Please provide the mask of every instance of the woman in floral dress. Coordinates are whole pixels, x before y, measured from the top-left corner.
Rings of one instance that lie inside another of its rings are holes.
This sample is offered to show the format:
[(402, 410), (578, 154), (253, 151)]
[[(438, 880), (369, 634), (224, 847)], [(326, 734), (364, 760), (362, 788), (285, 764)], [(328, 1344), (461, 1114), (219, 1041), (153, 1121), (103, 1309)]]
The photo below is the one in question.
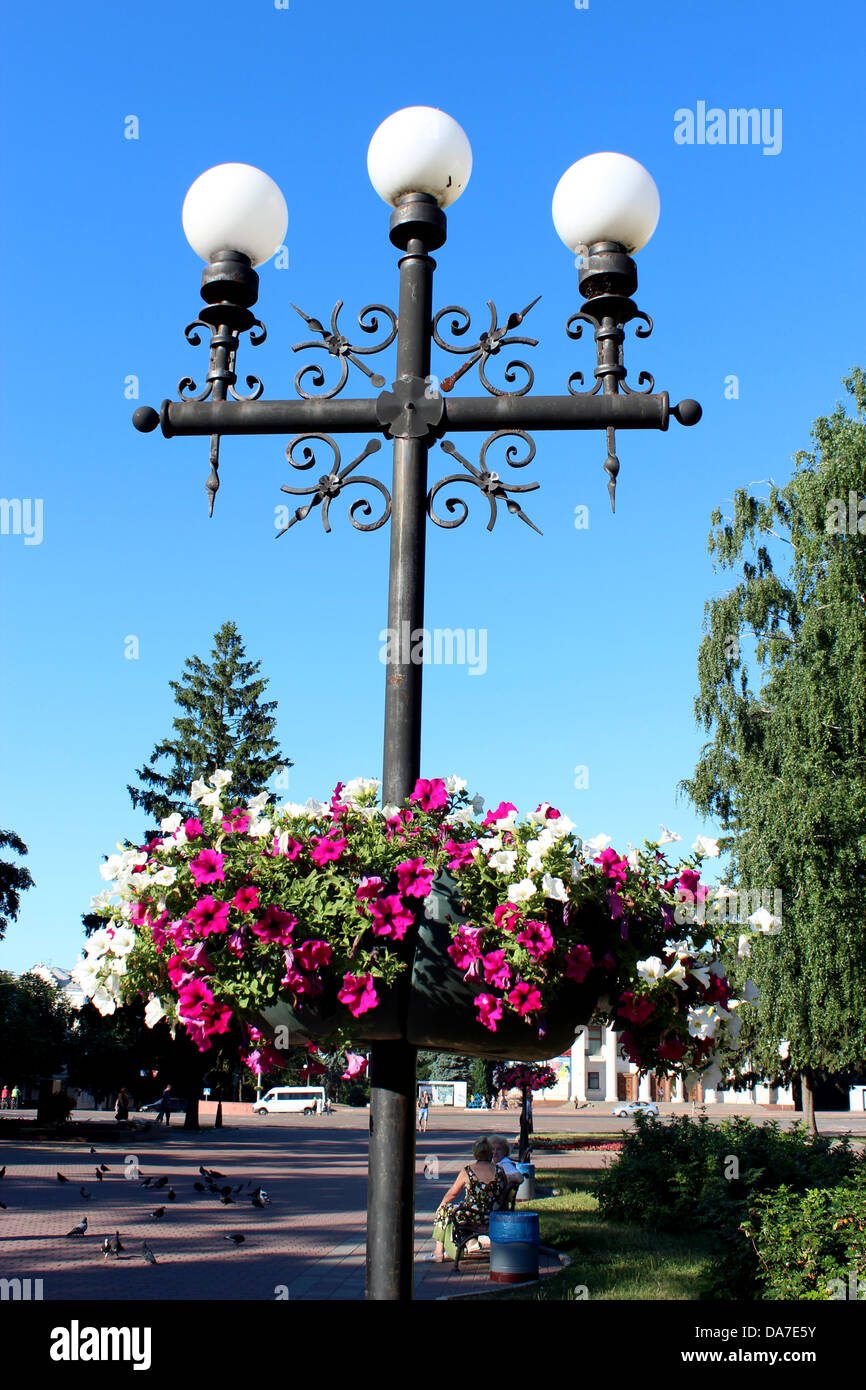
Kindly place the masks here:
[[(445, 1196), (436, 1214), (433, 1230), (435, 1245), (433, 1260), (441, 1263), (446, 1257), (453, 1258), (456, 1252), (453, 1237), (453, 1225), (458, 1222), (486, 1220), (494, 1206), (507, 1180), (501, 1169), (492, 1162), (491, 1146), (487, 1138), (479, 1138), (473, 1146), (473, 1156), (475, 1162), (464, 1167)], [(459, 1201), (453, 1200), (461, 1194)]]

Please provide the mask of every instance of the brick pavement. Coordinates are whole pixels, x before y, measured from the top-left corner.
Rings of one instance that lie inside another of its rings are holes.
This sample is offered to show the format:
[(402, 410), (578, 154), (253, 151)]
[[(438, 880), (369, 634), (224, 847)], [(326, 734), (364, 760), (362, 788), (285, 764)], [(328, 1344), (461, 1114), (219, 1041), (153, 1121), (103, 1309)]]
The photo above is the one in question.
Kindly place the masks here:
[[(364, 1292), (367, 1117), (362, 1112), (351, 1126), (325, 1127), (321, 1122), (229, 1128), (188, 1134), (178, 1125), (117, 1144), (112, 1121), (94, 1115), (92, 1155), (86, 1141), (27, 1142), (0, 1134), (0, 1164), (8, 1167), (0, 1192), (8, 1210), (0, 1210), (0, 1278), (41, 1279), (44, 1300), (142, 1301), (151, 1300), (361, 1300)], [(430, 1262), (432, 1217), (445, 1188), (467, 1158), (467, 1135), (456, 1129), (419, 1138), (415, 1244), (416, 1298), (428, 1300), (492, 1288), (487, 1260), (468, 1260), (455, 1277), (451, 1265)], [(194, 1189), (200, 1163), (223, 1174), (219, 1184), (244, 1185), (229, 1207)], [(119, 1258), (104, 1258), (101, 1240), (118, 1230), (126, 1252)], [(251, 1207), (248, 1184), (265, 1186), (272, 1203), (262, 1211)], [(424, 1181), (424, 1161), (434, 1151), (439, 1163), (439, 1181)], [(139, 1184), (144, 1176), (167, 1176), (165, 1188), (155, 1191)], [(88, 1232), (82, 1239), (65, 1236), (86, 1215)], [(143, 1240), (152, 1248), (158, 1264), (148, 1265), (141, 1253)], [(102, 1161), (110, 1167), (100, 1184), (93, 1169)], [(236, 1247), (224, 1238), (231, 1232), (244, 1234), (244, 1242)], [(150, 1212), (163, 1204), (167, 1212), (161, 1221), (151, 1219)], [(559, 1266), (553, 1256), (543, 1256), (545, 1273)], [(175, 1202), (166, 1199), (169, 1186), (177, 1192)], [(60, 1184), (58, 1169), (71, 1180)], [(80, 1198), (82, 1183), (91, 1197)]]

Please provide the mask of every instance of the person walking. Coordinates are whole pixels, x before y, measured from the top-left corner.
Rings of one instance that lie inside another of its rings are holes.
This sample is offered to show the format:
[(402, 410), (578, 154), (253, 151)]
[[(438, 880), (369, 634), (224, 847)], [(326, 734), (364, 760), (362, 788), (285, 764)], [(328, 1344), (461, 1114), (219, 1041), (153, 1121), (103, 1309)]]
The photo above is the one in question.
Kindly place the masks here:
[(16, 1110), (19, 1108), (20, 1098), (20, 1089), (16, 1083), (12, 1088), (10, 1104), (12, 1109)]
[(121, 1088), (116, 1101), (115, 1108), (115, 1117), (116, 1121), (121, 1122), (128, 1120), (130, 1107), (130, 1098), (125, 1088)]
[(160, 1107), (157, 1113), (157, 1123), (160, 1123), (163, 1118), (165, 1118), (166, 1126), (170, 1125), (171, 1090), (172, 1090), (170, 1083), (165, 1088), (161, 1096)]
[(426, 1091), (419, 1093), (418, 1108), (418, 1131), (424, 1134), (427, 1130), (428, 1126), (430, 1093)]
[(9, 1090), (8, 1085), (4, 1085), (0, 1094), (0, 1109), (7, 1110), (9, 1103)]

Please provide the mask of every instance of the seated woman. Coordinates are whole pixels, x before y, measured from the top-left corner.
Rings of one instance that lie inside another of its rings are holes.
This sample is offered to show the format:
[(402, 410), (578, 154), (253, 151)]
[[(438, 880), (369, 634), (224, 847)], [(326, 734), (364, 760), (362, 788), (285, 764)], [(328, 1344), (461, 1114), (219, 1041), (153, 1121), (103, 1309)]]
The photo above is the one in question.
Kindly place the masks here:
[(507, 1181), (502, 1170), (492, 1162), (492, 1153), (489, 1141), (482, 1137), (472, 1146), (475, 1162), (463, 1168), (446, 1194), (436, 1214), (433, 1230), (435, 1245), (433, 1260), (441, 1263), (446, 1257), (453, 1258), (456, 1252), (453, 1236), (454, 1222), (483, 1221), (487, 1219)]

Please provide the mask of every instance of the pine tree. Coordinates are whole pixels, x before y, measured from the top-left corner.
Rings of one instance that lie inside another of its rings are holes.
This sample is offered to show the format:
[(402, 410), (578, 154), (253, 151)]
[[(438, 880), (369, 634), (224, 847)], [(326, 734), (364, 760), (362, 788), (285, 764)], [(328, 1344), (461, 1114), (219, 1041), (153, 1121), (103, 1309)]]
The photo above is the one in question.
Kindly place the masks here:
[[(831, 1073), (860, 1071), (866, 1063), (866, 929), (862, 910), (866, 885), (866, 377), (859, 368), (845, 383), (856, 404), (856, 417), (839, 408), (813, 425), (814, 453), (797, 453), (791, 481), (761, 500), (739, 489), (730, 520), (713, 513), (709, 549), (722, 569), (742, 569), (735, 588), (705, 605), (706, 631), (698, 656), (700, 693), (695, 703), (697, 721), (715, 736), (703, 749), (693, 777), (682, 784), (702, 814), (718, 817), (728, 835), (733, 887), (781, 892), (782, 928), (775, 936), (752, 936), (748, 925), (741, 926), (752, 952), (743, 967), (762, 992), (753, 1024), (742, 1029), (755, 1069), (772, 1078), (802, 1082), (805, 1115), (814, 1128), (813, 1088), (816, 1080)], [(788, 572), (780, 577), (771, 558), (772, 537), (790, 547)]]
[(127, 787), (133, 803), (158, 821), (174, 813), (192, 814), (189, 792), (193, 780), (206, 777), (219, 768), (232, 771), (231, 794), (242, 802), (264, 790), (273, 773), (291, 766), (274, 739), (276, 701), (261, 700), (269, 681), (259, 676), (260, 663), (247, 661), (243, 643), (234, 622), (225, 622), (215, 636), (210, 665), (194, 655), (186, 660), (181, 681), (170, 681), (180, 713), (173, 721), (175, 736), (155, 745), (149, 764), (136, 770), (141, 785)]

